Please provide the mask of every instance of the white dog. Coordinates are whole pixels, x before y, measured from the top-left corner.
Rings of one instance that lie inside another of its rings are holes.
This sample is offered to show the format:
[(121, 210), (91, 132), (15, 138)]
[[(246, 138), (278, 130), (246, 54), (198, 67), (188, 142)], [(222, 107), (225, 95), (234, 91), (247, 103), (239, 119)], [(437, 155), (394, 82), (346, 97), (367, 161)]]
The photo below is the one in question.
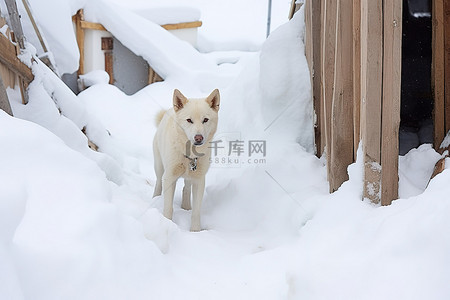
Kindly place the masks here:
[(219, 91), (215, 89), (207, 98), (197, 99), (187, 99), (179, 90), (175, 89), (173, 97), (173, 109), (161, 112), (157, 118), (158, 128), (154, 138), (153, 148), (154, 152), (154, 164), (157, 180), (153, 197), (163, 194), (164, 200), (164, 216), (171, 220), (173, 215), (173, 200), (177, 179), (183, 176), (185, 184), (183, 190), (181, 208), (191, 210), (191, 191), (192, 189), (193, 202), (191, 222), (191, 231), (201, 231), (200, 212), (205, 185), (205, 176), (210, 164), (211, 151), (209, 143), (213, 138), (217, 128), (220, 99)]

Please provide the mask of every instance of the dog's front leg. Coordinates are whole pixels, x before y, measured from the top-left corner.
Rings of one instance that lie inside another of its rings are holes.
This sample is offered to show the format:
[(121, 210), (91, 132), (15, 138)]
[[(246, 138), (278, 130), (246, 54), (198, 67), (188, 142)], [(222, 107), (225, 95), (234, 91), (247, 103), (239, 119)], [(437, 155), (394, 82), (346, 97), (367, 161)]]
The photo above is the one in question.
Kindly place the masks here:
[(182, 197), (182, 202), (181, 207), (186, 210), (191, 210), (191, 181), (188, 179), (184, 179), (184, 185)]
[(172, 220), (173, 214), (173, 201), (177, 178), (172, 176), (166, 176), (164, 175), (162, 179), (162, 185), (164, 201), (164, 208), (163, 215), (167, 218), (171, 220)]
[(201, 229), (200, 218), (201, 206), (204, 192), (205, 184), (205, 178), (203, 177), (192, 181), (193, 204), (191, 222), (191, 231), (200, 231)]

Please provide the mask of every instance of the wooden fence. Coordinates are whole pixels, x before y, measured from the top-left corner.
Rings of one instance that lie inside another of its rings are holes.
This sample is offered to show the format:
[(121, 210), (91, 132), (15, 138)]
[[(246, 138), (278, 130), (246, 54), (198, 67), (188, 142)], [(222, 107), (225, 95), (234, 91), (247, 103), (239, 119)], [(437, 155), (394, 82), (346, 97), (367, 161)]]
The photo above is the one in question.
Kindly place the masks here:
[[(363, 197), (369, 199), (373, 202), (388, 205), (398, 197), (398, 159), (401, 92), (402, 18), (402, 0), (305, 0), (305, 21), (306, 27), (305, 40), (306, 54), (310, 69), (313, 100), (317, 117), (316, 134), (317, 155), (326, 154), (330, 192), (336, 191), (344, 181), (348, 179), (347, 168), (355, 159), (360, 140), (362, 144), (364, 167), (364, 187)], [(437, 149), (450, 128), (450, 0), (434, 0), (433, 5), (433, 76), (432, 85), (435, 103), (434, 116), (435, 145)]]

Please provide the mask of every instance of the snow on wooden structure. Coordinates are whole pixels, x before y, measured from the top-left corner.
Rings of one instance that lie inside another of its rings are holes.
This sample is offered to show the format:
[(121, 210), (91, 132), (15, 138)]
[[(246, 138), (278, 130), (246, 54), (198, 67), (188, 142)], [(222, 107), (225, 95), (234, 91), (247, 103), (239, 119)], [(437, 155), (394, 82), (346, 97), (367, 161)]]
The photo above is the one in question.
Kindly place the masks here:
[[(155, 82), (162, 81), (162, 79), (144, 59), (136, 55), (127, 48), (106, 29), (102, 24), (90, 22), (85, 20), (83, 10), (79, 10), (73, 19), (78, 44), (80, 53), (80, 59), (78, 75), (82, 75), (94, 70), (104, 70), (110, 75), (110, 83), (117, 86), (126, 93), (131, 94), (144, 87)], [(181, 39), (186, 41), (195, 46), (197, 42), (197, 28), (202, 25), (202, 21), (193, 21), (174, 24), (170, 24), (160, 25), (162, 27)], [(132, 69), (132, 72), (125, 73), (125, 69)]]
[(8, 113), (12, 115), (11, 109), (6, 92), (7, 87), (14, 89), (17, 85), (20, 88), (22, 97), (22, 102), (26, 104), (28, 100), (27, 89), (28, 84), (34, 79), (34, 77), (29, 67), (19, 60), (17, 56), (24, 47), (24, 38), (15, 0), (6, 0), (10, 21), (13, 32), (7, 24), (5, 19), (0, 17), (0, 28), (4, 29), (5, 35), (0, 32), (0, 108)]
[[(330, 192), (336, 191), (344, 181), (348, 179), (347, 166), (355, 161), (357, 149), (361, 140), (364, 165), (364, 180), (363, 197), (382, 205), (388, 205), (398, 197), (398, 165), (402, 75), (402, 0), (305, 0), (305, 50), (311, 74), (312, 94), (317, 119), (315, 136), (318, 155), (326, 154)], [(432, 63), (431, 86), (434, 102), (433, 118), (434, 128), (434, 146), (437, 150), (450, 128), (450, 0), (433, 0), (432, 5)]]

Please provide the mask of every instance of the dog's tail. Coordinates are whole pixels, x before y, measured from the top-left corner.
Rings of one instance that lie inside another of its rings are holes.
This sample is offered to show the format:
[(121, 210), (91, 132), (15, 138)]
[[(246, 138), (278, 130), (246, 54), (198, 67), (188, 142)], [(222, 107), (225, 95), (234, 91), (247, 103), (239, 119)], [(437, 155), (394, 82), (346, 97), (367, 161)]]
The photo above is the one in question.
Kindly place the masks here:
[(155, 122), (157, 128), (158, 127), (166, 112), (166, 110), (162, 110), (158, 112), (155, 118)]

